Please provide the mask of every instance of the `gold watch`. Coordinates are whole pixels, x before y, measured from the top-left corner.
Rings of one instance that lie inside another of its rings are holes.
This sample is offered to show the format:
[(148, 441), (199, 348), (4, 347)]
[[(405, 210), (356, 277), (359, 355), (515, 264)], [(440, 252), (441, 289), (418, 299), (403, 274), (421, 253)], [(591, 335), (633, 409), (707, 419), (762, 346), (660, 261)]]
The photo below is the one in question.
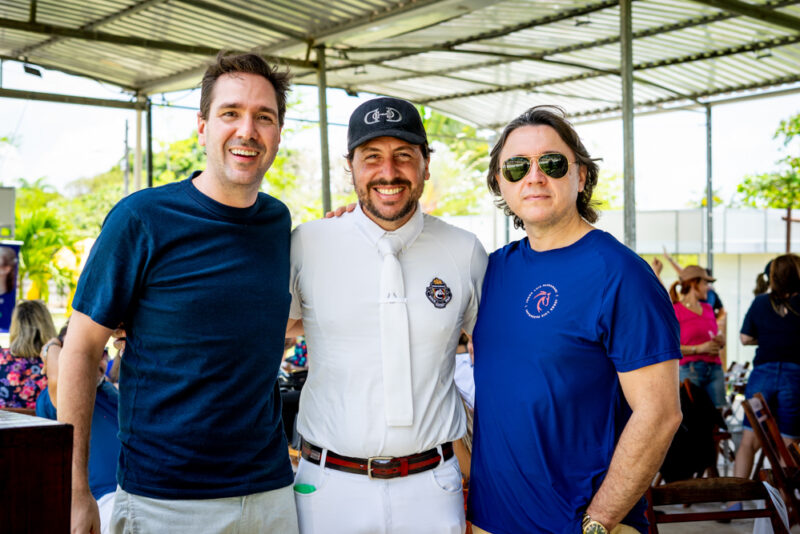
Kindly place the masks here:
[(608, 530), (600, 523), (594, 520), (590, 517), (588, 513), (584, 513), (582, 521), (582, 534), (608, 534)]

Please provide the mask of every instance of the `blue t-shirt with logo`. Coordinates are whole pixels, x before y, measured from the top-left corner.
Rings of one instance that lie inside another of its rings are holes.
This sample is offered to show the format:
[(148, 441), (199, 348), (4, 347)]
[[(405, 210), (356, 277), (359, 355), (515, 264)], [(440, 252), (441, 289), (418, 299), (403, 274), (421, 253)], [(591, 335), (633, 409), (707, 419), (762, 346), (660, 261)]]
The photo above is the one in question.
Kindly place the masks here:
[[(631, 413), (623, 395), (617, 374), (679, 357), (679, 327), (667, 293), (647, 263), (605, 231), (593, 230), (571, 246), (543, 252), (532, 251), (527, 238), (508, 245), (490, 255), (474, 337), (476, 398), (472, 466), (468, 511), (474, 524), (494, 534), (517, 534), (521, 532), (572, 534), (579, 532), (582, 515), (605, 477), (617, 440)], [(640, 500), (623, 522), (646, 533), (645, 500)]]
[[(116, 479), (115, 475), (120, 449), (120, 444), (117, 437), (118, 429), (118, 403), (119, 395), (117, 389), (108, 382), (104, 380), (97, 388), (91, 428), (90, 453), (88, 461), (88, 468), (89, 486), (93, 497), (97, 500), (103, 496), (116, 490)], [(49, 388), (45, 388), (39, 396), (36, 405), (36, 415), (43, 418), (57, 420), (57, 412), (50, 399)]]
[(290, 216), (285, 204), (261, 192), (252, 207), (238, 208), (223, 205), (201, 193), (189, 179), (135, 193), (119, 202), (109, 213), (79, 281), (72, 307), (110, 329), (124, 322), (127, 340), (120, 370), (119, 435), (122, 447), (117, 474), (119, 485), (129, 493), (161, 499), (204, 499), (248, 495), (291, 485), (293, 479), (286, 438), (281, 423), (281, 406), (277, 380), (289, 310), (289, 260)]

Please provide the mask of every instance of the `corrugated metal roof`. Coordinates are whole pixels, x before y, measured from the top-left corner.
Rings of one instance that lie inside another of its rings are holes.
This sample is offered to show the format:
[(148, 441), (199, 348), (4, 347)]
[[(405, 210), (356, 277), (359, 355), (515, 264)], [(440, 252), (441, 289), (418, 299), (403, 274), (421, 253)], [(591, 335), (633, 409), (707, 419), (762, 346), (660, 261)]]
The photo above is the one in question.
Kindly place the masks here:
[[(218, 49), (251, 50), (286, 62), (295, 73), (296, 84), (317, 83), (315, 46), (325, 45), (328, 85), (354, 91), (401, 96), (481, 126), (498, 127), (532, 104), (559, 104), (575, 117), (587, 119), (618, 114), (621, 104), (619, 23), (620, 12), (617, 0), (332, 0), (325, 2), (302, 0), (255, 1), (245, 0), (0, 0), (0, 57), (28, 62), (100, 79), (145, 94), (196, 86), (206, 63)], [(639, 110), (707, 102), (728, 94), (767, 90), (800, 83), (800, 0), (751, 0), (746, 4), (733, 0), (639, 0), (633, 2), (634, 99)]]

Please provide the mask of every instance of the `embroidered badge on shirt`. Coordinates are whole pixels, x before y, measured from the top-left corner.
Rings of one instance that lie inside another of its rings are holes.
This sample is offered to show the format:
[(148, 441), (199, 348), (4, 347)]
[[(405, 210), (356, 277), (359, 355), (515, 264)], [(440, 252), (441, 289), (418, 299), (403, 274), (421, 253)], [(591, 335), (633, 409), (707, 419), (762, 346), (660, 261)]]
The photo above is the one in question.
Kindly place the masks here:
[(556, 308), (558, 301), (558, 291), (552, 284), (542, 284), (529, 293), (525, 301), (525, 311), (528, 316), (535, 319), (543, 318), (548, 315)]
[(440, 309), (445, 307), (452, 299), (452, 293), (450, 289), (440, 278), (436, 277), (430, 283), (426, 290), (426, 297), (433, 303), (435, 307)]

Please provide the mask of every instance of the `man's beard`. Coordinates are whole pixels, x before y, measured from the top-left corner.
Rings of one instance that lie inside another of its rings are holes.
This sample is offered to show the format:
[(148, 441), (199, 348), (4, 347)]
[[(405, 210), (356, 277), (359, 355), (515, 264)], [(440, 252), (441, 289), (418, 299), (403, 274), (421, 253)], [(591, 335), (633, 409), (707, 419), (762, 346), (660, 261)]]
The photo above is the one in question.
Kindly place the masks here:
[[(377, 218), (384, 221), (391, 222), (402, 219), (413, 211), (423, 191), (423, 186), (420, 186), (418, 190), (414, 189), (410, 181), (402, 179), (396, 179), (391, 181), (383, 180), (376, 180), (366, 185), (364, 189), (360, 190), (356, 188), (357, 195), (362, 209)], [(405, 186), (410, 193), (409, 198), (400, 210), (389, 215), (381, 213), (379, 209), (371, 200), (369, 193), (375, 186), (382, 186), (386, 187), (397, 186)]]

